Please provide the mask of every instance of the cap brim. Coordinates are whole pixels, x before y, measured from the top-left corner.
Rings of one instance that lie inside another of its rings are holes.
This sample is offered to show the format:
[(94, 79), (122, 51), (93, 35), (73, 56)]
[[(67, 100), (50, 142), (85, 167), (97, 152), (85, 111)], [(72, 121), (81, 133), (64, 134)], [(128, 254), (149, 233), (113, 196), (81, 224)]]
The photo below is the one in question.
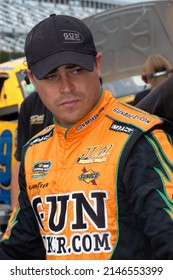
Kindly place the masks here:
[(74, 51), (65, 51), (61, 52), (55, 53), (37, 62), (30, 66), (30, 68), (34, 75), (38, 80), (41, 80), (53, 70), (60, 66), (68, 64), (72, 64), (80, 66), (85, 69), (89, 71), (93, 71), (94, 67), (94, 56), (90, 54), (83, 53), (79, 53)]

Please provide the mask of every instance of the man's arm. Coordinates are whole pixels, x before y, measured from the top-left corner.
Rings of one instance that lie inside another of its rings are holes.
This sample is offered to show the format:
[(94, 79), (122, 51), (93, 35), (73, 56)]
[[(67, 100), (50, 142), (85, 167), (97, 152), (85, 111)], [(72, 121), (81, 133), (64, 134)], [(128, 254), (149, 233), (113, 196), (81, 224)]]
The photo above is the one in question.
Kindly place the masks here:
[(45, 248), (43, 242), (42, 238), (40, 234), (38, 223), (37, 221), (27, 194), (26, 189), (25, 175), (22, 160), (21, 162), (19, 176), (20, 179), (19, 184), (20, 184), (19, 203), (18, 207), (14, 209), (12, 213), (8, 222), (8, 226), (6, 230), (0, 243), (0, 259), (9, 260), (7, 259), (18, 260), (27, 260), (31, 259), (42, 260), (46, 258)]
[(130, 156), (126, 166), (123, 178), (123, 184), (129, 204), (134, 214), (136, 215), (138, 223), (141, 227), (143, 233), (149, 240), (156, 258), (159, 259), (173, 259), (173, 235), (173, 172), (172, 158), (173, 150), (172, 144), (168, 142), (168, 138), (165, 133), (158, 129), (153, 132), (148, 133), (136, 146), (133, 150)]
[(18, 204), (18, 198), (19, 188), (18, 177), (20, 165), (20, 161), (17, 161), (17, 159), (12, 170), (11, 179), (11, 210), (13, 210)]

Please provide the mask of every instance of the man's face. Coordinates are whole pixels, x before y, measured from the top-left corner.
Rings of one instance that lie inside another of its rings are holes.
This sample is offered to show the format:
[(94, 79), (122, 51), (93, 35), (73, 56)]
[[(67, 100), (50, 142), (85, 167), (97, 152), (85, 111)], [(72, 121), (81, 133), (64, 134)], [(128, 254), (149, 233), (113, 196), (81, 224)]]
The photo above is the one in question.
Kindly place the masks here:
[(50, 73), (42, 80), (37, 80), (35, 76), (28, 69), (28, 74), (35, 87), (35, 88), (43, 102), (46, 106), (52, 113), (56, 115), (57, 121), (63, 125), (68, 126), (78, 122), (80, 120), (90, 111), (98, 99), (100, 94), (100, 84), (99, 80), (100, 72), (101, 58), (101, 54), (98, 54), (95, 59), (95, 65), (94, 70), (90, 72), (84, 69), (79, 66), (69, 64), (59, 67)]

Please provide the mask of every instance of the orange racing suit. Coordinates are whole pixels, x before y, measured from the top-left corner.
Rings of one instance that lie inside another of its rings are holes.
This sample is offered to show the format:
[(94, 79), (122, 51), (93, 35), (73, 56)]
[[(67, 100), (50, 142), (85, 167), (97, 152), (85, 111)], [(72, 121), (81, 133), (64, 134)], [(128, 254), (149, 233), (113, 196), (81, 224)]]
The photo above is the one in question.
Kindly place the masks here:
[(173, 171), (172, 156), (173, 152), (172, 141), (172, 125), (158, 118), (126, 104), (119, 103), (108, 91), (104, 91), (94, 109), (78, 123), (68, 128), (61, 126), (54, 120), (55, 124), (45, 129), (30, 140), (24, 147), (19, 178), (20, 187), (19, 206), (12, 214), (1, 243), (0, 258), (23, 259), (81, 259), (173, 259)]

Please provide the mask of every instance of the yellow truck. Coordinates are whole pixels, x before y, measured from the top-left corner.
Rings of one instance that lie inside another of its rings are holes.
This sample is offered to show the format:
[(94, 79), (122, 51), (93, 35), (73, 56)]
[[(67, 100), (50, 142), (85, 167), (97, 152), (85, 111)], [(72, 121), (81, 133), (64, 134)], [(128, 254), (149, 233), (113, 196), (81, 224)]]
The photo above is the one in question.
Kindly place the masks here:
[(24, 99), (29, 93), (33, 91), (33, 85), (29, 83), (29, 81), (27, 78), (25, 70), (26, 70), (25, 58), (21, 58), (13, 60), (0, 64), (0, 239), (6, 227), (7, 221), (9, 217), (10, 205), (10, 193), (11, 173), (15, 160), (13, 155), (16, 147), (16, 134), (17, 130), (18, 114), (20, 107), (20, 105)]
[(0, 203), (8, 205), (10, 202), (10, 190), (11, 172), (14, 162), (14, 158), (13, 156), (16, 144), (16, 134), (18, 115), (21, 103), (24, 99), (33, 89), (32, 85), (28, 82), (25, 71), (26, 69), (25, 58), (21, 58), (19, 59), (13, 60), (0, 64)]
[(7, 120), (12, 120), (17, 119), (20, 105), (24, 98), (29, 94), (30, 90), (30, 85), (28, 85), (26, 78), (26, 71), (25, 73), (26, 67), (25, 58), (18, 58), (20, 59), (11, 60), (7, 62), (0, 64), (0, 119)]

